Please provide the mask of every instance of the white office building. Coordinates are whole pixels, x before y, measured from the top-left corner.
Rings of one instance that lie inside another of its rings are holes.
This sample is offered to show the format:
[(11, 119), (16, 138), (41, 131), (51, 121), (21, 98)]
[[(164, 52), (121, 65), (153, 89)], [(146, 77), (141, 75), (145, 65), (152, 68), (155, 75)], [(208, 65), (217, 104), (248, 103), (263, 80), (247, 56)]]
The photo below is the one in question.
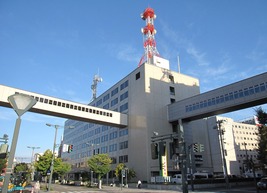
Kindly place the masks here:
[[(187, 127), (192, 129), (193, 137), (192, 143), (199, 143), (204, 145), (204, 152), (197, 152), (193, 153), (193, 164), (194, 172), (203, 172), (203, 171), (212, 173), (216, 176), (217, 175), (223, 175), (223, 158), (221, 141), (219, 132), (221, 132), (224, 151), (227, 169), (227, 173), (230, 175), (241, 176), (246, 176), (249, 172), (252, 176), (252, 168), (251, 163), (256, 164), (258, 163), (257, 157), (258, 139), (257, 132), (258, 134), (258, 127), (254, 124), (248, 124), (236, 122), (230, 118), (216, 116), (191, 122)], [(218, 122), (222, 122), (219, 129)], [(256, 171), (257, 173), (261, 173), (260, 171)]]
[[(128, 128), (120, 128), (68, 120), (66, 124), (75, 126), (75, 131), (67, 129), (64, 132), (64, 144), (73, 144), (73, 152), (69, 153), (63, 153), (62, 157), (73, 165), (74, 171), (81, 171), (86, 170), (86, 160), (95, 153), (108, 153), (113, 160), (113, 169), (119, 163), (124, 163), (127, 167), (135, 170), (138, 178), (149, 182), (151, 175), (158, 175), (159, 167), (159, 160), (151, 160), (151, 139), (154, 131), (161, 135), (173, 133), (172, 125), (168, 121), (167, 116), (167, 105), (176, 101), (196, 95), (200, 93), (199, 86), (199, 80), (195, 78), (163, 68), (157, 66), (144, 63), (105, 92), (90, 103), (90, 105), (120, 112), (128, 114)], [(173, 168), (171, 160), (169, 160), (168, 170), (172, 172)]]

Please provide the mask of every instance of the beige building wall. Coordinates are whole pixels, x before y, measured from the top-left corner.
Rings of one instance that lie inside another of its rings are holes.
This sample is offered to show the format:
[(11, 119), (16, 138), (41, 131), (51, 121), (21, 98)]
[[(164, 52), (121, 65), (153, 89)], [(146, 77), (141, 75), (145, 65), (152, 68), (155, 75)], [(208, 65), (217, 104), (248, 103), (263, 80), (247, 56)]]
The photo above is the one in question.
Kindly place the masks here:
[[(159, 160), (151, 160), (151, 150), (150, 148), (151, 140), (154, 131), (159, 133), (159, 135), (169, 134), (173, 132), (171, 124), (167, 121), (167, 105), (175, 101), (195, 95), (199, 93), (199, 81), (195, 78), (187, 76), (152, 65), (144, 64), (129, 75), (131, 81), (130, 88), (132, 93), (129, 97), (129, 112), (128, 110), (129, 120), (129, 161), (128, 165), (136, 170), (137, 174), (137, 177), (143, 180), (150, 181), (151, 171), (159, 171)], [(169, 159), (169, 170), (172, 170), (172, 163)], [(140, 72), (140, 79), (135, 80), (136, 76)], [(166, 141), (170, 143), (170, 140)]]
[[(61, 155), (75, 166), (75, 171), (83, 170), (86, 165), (86, 161), (92, 154), (92, 149), (99, 149), (100, 154), (103, 148), (107, 147), (109, 155), (116, 159), (116, 163), (112, 165), (113, 170), (120, 161), (120, 157), (124, 156), (127, 160), (122, 160), (127, 167), (136, 170), (137, 178), (146, 181), (150, 181), (152, 171), (159, 172), (159, 160), (152, 160), (150, 145), (154, 130), (161, 135), (173, 133), (172, 127), (167, 118), (167, 105), (171, 103), (200, 93), (198, 79), (152, 65), (148, 64), (143, 64), (110, 88), (89, 105), (91, 105), (103, 108), (107, 108), (107, 103), (110, 110), (120, 111), (120, 107), (127, 104), (127, 109), (121, 112), (128, 114), (128, 127), (123, 129), (111, 127), (106, 130), (99, 132), (88, 137), (87, 133), (94, 132), (100, 125), (93, 126), (88, 123), (74, 122), (79, 131), (74, 134), (68, 134), (64, 135), (64, 143), (70, 144), (74, 144), (74, 151), (70, 154), (65, 153)], [(91, 147), (85, 144), (94, 143), (96, 138), (100, 139), (104, 136), (109, 136), (108, 141), (97, 143), (97, 146)], [(109, 99), (104, 102), (104, 98), (116, 88), (118, 88), (118, 93), (113, 96), (110, 95)], [(117, 144), (117, 150), (109, 153), (109, 146)], [(123, 149), (119, 147), (121, 142), (128, 142), (128, 147)], [(119, 97), (128, 91), (128, 97), (122, 100)], [(120, 86), (128, 81), (128, 86), (121, 90)], [(110, 140), (110, 135), (115, 132), (118, 136)], [(128, 131), (127, 135), (120, 136), (119, 133), (123, 131)], [(171, 160), (168, 160), (169, 164), (169, 170), (173, 170)], [(111, 103), (118, 97), (118, 103), (112, 106)], [(90, 128), (85, 129), (88, 124)]]
[(219, 120), (226, 120), (222, 123), (221, 128), (224, 132), (224, 148), (226, 153), (225, 156), (227, 166), (228, 174), (231, 175), (242, 175), (248, 170), (247, 166), (245, 162), (247, 156), (249, 160), (252, 159), (254, 163), (257, 163), (257, 148), (258, 144), (257, 139), (257, 135), (258, 129), (256, 125), (247, 124), (235, 122), (232, 118), (215, 116), (204, 119), (191, 122), (187, 126), (187, 128), (191, 128), (193, 137), (193, 143), (200, 143), (204, 144), (205, 148), (204, 152), (195, 153), (195, 155), (199, 155), (203, 157), (203, 161), (197, 161), (193, 164), (196, 164), (195, 171), (206, 171), (211, 172), (215, 174), (223, 174), (223, 166), (221, 148), (217, 126), (216, 122)]

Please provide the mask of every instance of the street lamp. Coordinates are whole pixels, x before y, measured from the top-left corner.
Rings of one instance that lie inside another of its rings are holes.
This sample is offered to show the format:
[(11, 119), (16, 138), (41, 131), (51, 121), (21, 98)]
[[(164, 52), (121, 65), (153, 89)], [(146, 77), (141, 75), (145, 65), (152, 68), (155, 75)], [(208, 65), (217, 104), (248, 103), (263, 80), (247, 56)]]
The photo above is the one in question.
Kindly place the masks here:
[(31, 162), (33, 162), (34, 153), (34, 149), (40, 149), (40, 147), (27, 146), (27, 148), (28, 148), (32, 149), (32, 153)]
[(19, 133), (21, 121), (21, 116), (35, 105), (37, 102), (34, 98), (28, 95), (22, 94), (15, 94), (8, 97), (8, 100), (10, 104), (16, 113), (17, 113), (18, 117), (16, 121), (16, 123), (13, 135), (11, 147), (8, 159), (8, 163), (3, 186), (2, 193), (7, 193), (8, 189), (9, 182), (12, 171), (12, 167), (15, 153), (16, 149), (17, 142)]
[(57, 131), (60, 127), (67, 128), (74, 128), (74, 126), (68, 126), (66, 127), (57, 125), (47, 124), (49, 123), (45, 124), (50, 127), (55, 127), (55, 133), (54, 142), (52, 155), (52, 159), (50, 169), (50, 174), (48, 187), (48, 191), (50, 191), (52, 178), (54, 166), (55, 152), (56, 145)]
[(33, 161), (34, 155), (34, 149), (40, 149), (40, 147), (27, 146), (27, 148), (33, 149), (32, 150), (32, 155), (31, 159), (32, 169), (32, 175), (31, 178), (32, 176), (32, 181), (34, 181), (34, 165)]

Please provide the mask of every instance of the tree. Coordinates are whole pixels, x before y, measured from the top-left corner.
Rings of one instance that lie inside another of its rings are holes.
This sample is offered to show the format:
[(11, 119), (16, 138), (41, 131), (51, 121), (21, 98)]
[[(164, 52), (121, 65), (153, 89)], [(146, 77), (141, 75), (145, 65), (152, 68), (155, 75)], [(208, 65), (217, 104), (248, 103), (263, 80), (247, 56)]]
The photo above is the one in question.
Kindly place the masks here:
[(5, 168), (6, 168), (7, 164), (7, 159), (6, 158), (4, 159), (0, 159), (0, 172), (2, 173)]
[[(121, 177), (122, 170), (127, 168), (127, 166), (123, 163), (119, 163), (116, 168), (115, 170), (115, 174), (118, 179), (121, 179), (122, 175)], [(126, 172), (127, 172), (127, 175), (125, 177), (127, 176), (127, 181), (129, 181), (133, 178), (136, 177), (136, 173), (133, 169), (129, 169), (129, 167)]]
[(61, 158), (56, 158), (54, 164), (54, 173), (58, 174), (62, 179), (63, 177), (63, 176), (71, 170), (71, 164), (64, 162), (63, 162)]
[(40, 172), (42, 176), (46, 176), (47, 174), (47, 172), (50, 167), (52, 159), (52, 154), (51, 150), (46, 150), (44, 154), (43, 155), (39, 157), (39, 159), (35, 164), (36, 171)]
[(112, 161), (108, 154), (98, 154), (93, 156), (88, 160), (88, 165), (91, 170), (98, 175), (99, 184), (98, 185), (99, 189), (101, 189), (102, 182), (101, 178), (111, 170), (111, 165)]
[(16, 164), (16, 166), (14, 167), (14, 171), (15, 173), (26, 172), (30, 172), (30, 169), (27, 163), (20, 163)]
[(23, 184), (24, 182), (27, 183), (25, 182), (30, 182), (31, 173), (32, 171), (29, 164), (25, 163), (18, 163), (14, 168), (14, 172), (13, 176), (14, 178), (14, 182), (12, 182), (16, 185)]
[[(35, 163), (35, 167), (37, 171), (41, 173), (42, 176), (47, 176), (47, 172), (50, 168), (52, 160), (52, 154), (51, 150), (46, 150), (44, 154), (41, 156), (40, 156), (38, 161), (36, 162)], [(71, 166), (69, 163), (63, 162), (61, 158), (55, 158), (54, 163), (53, 177), (58, 176), (62, 177), (65, 174), (71, 170)]]
[[(267, 126), (266, 127), (267, 121), (267, 113), (260, 107), (256, 109), (255, 108), (256, 115), (258, 119), (259, 123), (258, 128), (258, 150), (257, 148), (258, 154), (258, 159), (261, 166), (264, 171), (264, 166), (267, 162)], [(265, 172), (266, 174), (266, 171)]]

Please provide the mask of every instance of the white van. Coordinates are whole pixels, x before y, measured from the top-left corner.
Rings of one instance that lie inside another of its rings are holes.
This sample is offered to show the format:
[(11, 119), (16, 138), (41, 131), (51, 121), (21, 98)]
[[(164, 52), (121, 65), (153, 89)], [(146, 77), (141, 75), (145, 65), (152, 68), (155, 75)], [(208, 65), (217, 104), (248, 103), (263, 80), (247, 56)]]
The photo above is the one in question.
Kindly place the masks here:
[[(182, 183), (182, 174), (175, 174), (171, 179), (171, 183), (183, 184)], [(191, 175), (189, 174), (187, 174), (187, 180), (190, 180), (191, 179)]]

